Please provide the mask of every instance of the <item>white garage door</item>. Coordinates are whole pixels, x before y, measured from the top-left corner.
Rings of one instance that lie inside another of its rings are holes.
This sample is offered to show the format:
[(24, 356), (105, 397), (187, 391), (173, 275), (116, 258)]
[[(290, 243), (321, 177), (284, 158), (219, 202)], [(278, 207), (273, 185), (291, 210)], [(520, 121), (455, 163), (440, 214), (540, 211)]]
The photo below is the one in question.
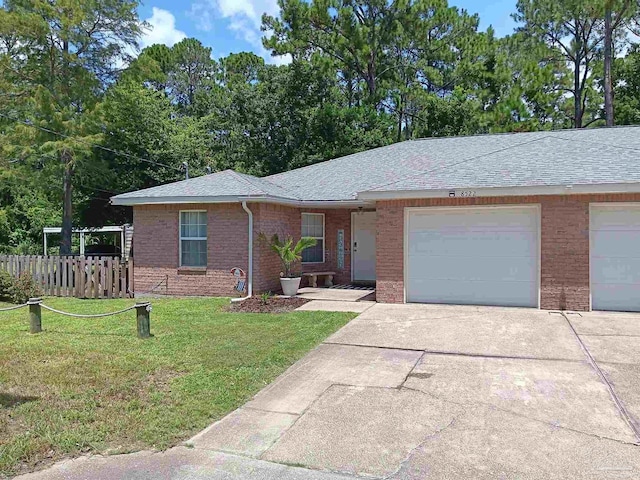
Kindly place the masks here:
[(538, 206), (532, 207), (490, 207), (443, 209), (438, 208), (410, 209), (407, 218), (406, 297), (409, 302), (520, 306), (538, 307)]
[(634, 205), (620, 206), (592, 206), (590, 214), (590, 261), (592, 306), (593, 310), (607, 310), (640, 311), (640, 205)]

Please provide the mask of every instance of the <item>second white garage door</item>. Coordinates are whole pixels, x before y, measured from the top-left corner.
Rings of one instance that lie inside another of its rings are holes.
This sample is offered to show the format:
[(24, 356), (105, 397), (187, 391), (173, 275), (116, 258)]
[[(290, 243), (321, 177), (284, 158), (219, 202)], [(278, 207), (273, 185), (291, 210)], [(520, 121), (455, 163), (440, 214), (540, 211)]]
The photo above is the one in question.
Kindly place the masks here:
[(538, 283), (538, 250), (539, 206), (521, 207), (428, 208), (408, 209), (406, 220), (406, 302), (522, 306), (537, 307), (539, 302)]
[(598, 310), (640, 311), (640, 205), (632, 204), (628, 205), (592, 205), (590, 213), (590, 261), (592, 308)]

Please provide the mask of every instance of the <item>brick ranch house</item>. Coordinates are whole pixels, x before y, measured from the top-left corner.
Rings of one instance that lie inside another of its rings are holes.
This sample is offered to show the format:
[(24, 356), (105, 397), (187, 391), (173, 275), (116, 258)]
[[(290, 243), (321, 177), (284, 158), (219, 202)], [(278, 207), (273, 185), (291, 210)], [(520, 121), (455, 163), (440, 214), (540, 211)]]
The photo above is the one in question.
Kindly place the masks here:
[(133, 206), (134, 221), (135, 282), (137, 291), (145, 291), (167, 278), (164, 292), (173, 295), (234, 295), (235, 280), (229, 271), (235, 266), (245, 270), (253, 293), (279, 289), (280, 262), (259, 234), (317, 237), (318, 246), (305, 252), (303, 271), (335, 271), (337, 283), (376, 282), (378, 302), (402, 303), (407, 302), (500, 305), (576, 310), (640, 310), (640, 127), (608, 128), (411, 140), (343, 157), (260, 179), (228, 170), (192, 179), (115, 196), (112, 204)]

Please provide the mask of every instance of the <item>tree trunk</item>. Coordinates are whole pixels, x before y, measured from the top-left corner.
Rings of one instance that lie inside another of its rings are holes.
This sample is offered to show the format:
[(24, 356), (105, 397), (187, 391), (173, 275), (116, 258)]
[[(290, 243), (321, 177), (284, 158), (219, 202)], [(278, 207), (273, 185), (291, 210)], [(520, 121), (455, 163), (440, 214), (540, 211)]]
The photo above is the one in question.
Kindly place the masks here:
[(605, 27), (604, 50), (604, 88), (606, 125), (610, 127), (614, 125), (613, 88), (612, 83), (612, 68), (613, 46), (613, 34), (611, 2), (606, 2), (605, 11)]
[(574, 63), (574, 128), (583, 128), (583, 117), (582, 100), (583, 90), (581, 86), (581, 82), (580, 61), (577, 59)]
[(397, 135), (397, 140), (395, 141), (400, 142), (402, 139), (402, 128), (403, 120), (404, 114), (403, 116), (404, 102), (403, 95), (400, 95), (399, 99), (400, 99), (398, 111)]
[(63, 176), (63, 205), (62, 226), (60, 248), (60, 255), (71, 255), (72, 233), (72, 158), (73, 160), (71, 152), (65, 149), (61, 155), (61, 160), (63, 164), (64, 171)]

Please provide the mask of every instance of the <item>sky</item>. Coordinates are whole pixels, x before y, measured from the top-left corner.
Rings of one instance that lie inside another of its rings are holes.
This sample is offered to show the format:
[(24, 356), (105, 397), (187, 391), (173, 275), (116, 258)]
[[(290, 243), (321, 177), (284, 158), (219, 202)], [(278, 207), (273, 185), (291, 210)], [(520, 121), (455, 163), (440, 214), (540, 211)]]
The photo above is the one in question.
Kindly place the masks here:
[[(277, 0), (147, 0), (139, 9), (140, 17), (148, 22), (152, 28), (146, 32), (141, 43), (142, 47), (157, 43), (161, 43), (171, 46), (186, 37), (194, 37), (210, 48), (215, 59), (233, 53), (244, 51), (251, 51), (263, 57), (271, 63), (285, 63), (287, 58), (274, 58), (262, 47), (260, 26), (262, 14), (278, 15)], [(492, 24), (499, 36), (511, 33), (514, 25), (510, 15), (515, 9), (516, 0), (449, 0), (450, 4), (480, 15), (483, 30)]]

